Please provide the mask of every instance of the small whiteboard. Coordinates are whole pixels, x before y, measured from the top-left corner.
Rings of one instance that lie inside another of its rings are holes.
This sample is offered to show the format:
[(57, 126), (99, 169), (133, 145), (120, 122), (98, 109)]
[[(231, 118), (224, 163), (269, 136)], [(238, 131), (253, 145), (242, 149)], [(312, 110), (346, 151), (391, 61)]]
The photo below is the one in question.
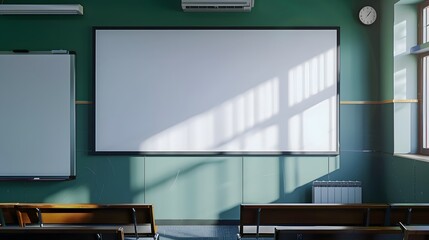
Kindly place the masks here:
[(70, 179), (75, 177), (75, 55), (71, 54), (31, 53), (6, 53), (2, 52), (0, 58), (0, 180), (26, 179), (33, 180), (59, 180)]

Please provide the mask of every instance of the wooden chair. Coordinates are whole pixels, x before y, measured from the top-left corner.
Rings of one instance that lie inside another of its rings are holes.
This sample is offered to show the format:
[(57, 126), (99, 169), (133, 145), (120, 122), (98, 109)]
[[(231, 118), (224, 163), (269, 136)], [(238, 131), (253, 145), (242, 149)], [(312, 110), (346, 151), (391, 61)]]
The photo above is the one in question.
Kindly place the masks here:
[(378, 240), (382, 239), (391, 240), (402, 240), (403, 234), (400, 227), (384, 226), (375, 227), (373, 226), (288, 226), (284, 227), (276, 227), (274, 240), (329, 240), (336, 239), (359, 240), (365, 239), (366, 240)]
[(400, 222), (399, 224), (401, 228), (402, 228), (404, 232), (404, 236), (403, 240), (424, 240), (429, 239), (429, 225), (405, 225)]
[(315, 225), (336, 226), (384, 226), (388, 220), (387, 213), (389, 206), (386, 204), (242, 204), (240, 210), (240, 222), (238, 238), (247, 237), (274, 237), (274, 228), (277, 226), (311, 226)]
[(0, 228), (0, 239), (15, 240), (23, 240), (21, 239), (30, 240), (83, 240), (124, 240), (124, 233), (122, 228), (104, 227), (66, 227), (44, 228), (33, 228), (11, 227), (7, 227), (3, 228)]
[(156, 239), (160, 238), (157, 232), (157, 227), (155, 223), (153, 209), (152, 205), (146, 204), (122, 204), (108, 205), (86, 204), (19, 204), (15, 206), (18, 215), (19, 225), (23, 227), (31, 225), (37, 225), (41, 227), (74, 225), (75, 226), (120, 226), (124, 228), (124, 233), (127, 237), (131, 235), (137, 238), (142, 237), (150, 237)]
[(406, 225), (429, 225), (429, 204), (421, 203), (397, 203), (395, 204), (390, 204), (390, 225), (399, 225), (400, 222)]
[(13, 207), (18, 203), (0, 203), (0, 227), (11, 226), (18, 226), (19, 224), (15, 208)]

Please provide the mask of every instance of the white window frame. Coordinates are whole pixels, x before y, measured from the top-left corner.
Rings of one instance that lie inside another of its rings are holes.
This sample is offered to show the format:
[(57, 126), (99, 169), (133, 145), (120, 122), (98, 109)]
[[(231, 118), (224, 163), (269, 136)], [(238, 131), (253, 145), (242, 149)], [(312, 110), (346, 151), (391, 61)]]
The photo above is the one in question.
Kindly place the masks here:
[[(419, 78), (418, 89), (419, 111), (419, 135), (418, 133), (419, 141), (418, 140), (419, 147), (419, 153), (425, 155), (429, 155), (429, 90), (429, 52), (426, 52), (419, 55), (418, 74)], [(418, 44), (423, 44), (429, 41), (429, 0), (427, 0), (419, 5), (418, 10), (419, 21), (418, 26)]]

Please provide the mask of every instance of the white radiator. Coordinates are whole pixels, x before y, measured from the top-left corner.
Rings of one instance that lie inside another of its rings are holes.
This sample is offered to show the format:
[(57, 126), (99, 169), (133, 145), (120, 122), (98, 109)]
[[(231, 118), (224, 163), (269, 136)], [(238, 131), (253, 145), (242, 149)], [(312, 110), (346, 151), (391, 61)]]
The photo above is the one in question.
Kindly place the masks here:
[(312, 187), (313, 203), (362, 203), (362, 189), (360, 181), (314, 181)]

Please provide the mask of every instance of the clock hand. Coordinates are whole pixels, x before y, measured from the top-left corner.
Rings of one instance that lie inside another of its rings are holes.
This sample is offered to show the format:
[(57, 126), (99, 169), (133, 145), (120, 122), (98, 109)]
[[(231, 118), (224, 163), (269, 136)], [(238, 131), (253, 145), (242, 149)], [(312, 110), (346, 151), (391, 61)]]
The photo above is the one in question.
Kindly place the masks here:
[(372, 10), (371, 9), (367, 15), (367, 17), (371, 14)]

